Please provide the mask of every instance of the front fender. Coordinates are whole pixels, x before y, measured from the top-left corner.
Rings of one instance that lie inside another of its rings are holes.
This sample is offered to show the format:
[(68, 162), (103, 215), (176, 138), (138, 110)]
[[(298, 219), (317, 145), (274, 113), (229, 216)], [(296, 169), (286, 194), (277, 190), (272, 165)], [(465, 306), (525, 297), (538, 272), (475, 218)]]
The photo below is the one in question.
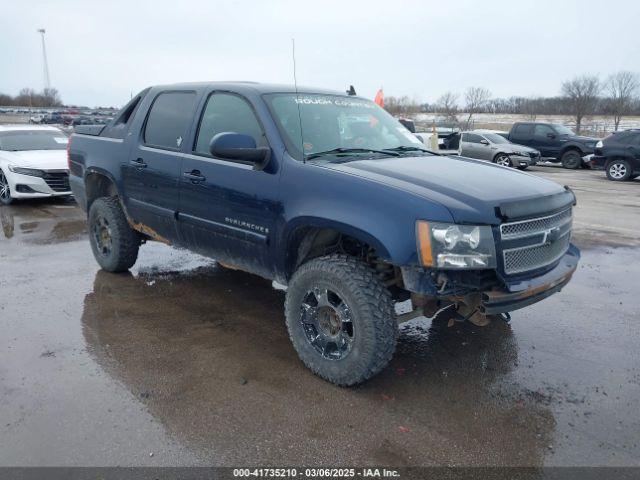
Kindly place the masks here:
[(291, 240), (298, 229), (305, 227), (328, 228), (353, 237), (373, 247), (381, 258), (395, 265), (414, 265), (419, 263), (416, 242), (415, 226), (417, 219), (451, 223), (454, 219), (445, 207), (430, 200), (398, 188), (339, 171), (307, 164), (288, 164), (283, 174), (281, 189), (284, 194), (284, 214), (277, 239), (281, 256), (278, 261), (280, 271), (287, 271), (287, 259), (298, 252), (290, 252)]
[(369, 245), (375, 249), (378, 256), (385, 260), (391, 260), (391, 255), (388, 248), (384, 245), (383, 241), (372, 234), (366, 231), (347, 223), (333, 219), (309, 216), (301, 216), (290, 221), (287, 225), (283, 233), (283, 239), (288, 246), (299, 229), (308, 227), (332, 229), (357, 239)]

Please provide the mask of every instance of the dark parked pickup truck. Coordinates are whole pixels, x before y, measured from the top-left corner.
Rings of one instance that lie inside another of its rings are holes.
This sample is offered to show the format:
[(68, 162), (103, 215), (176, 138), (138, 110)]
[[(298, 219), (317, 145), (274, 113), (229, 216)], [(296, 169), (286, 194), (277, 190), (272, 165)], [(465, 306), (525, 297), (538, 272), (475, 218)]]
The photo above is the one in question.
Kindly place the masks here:
[(564, 168), (573, 169), (580, 168), (583, 164), (582, 157), (593, 154), (595, 146), (599, 139), (577, 135), (564, 125), (558, 124), (535, 122), (515, 122), (508, 135), (508, 139), (513, 143), (528, 146), (540, 151), (542, 157), (546, 160), (557, 162), (561, 162)]
[[(114, 272), (126, 270), (135, 263), (140, 245), (151, 239), (196, 251), (229, 265), (287, 285), (285, 315), (291, 340), (303, 362), (316, 374), (339, 385), (353, 385), (374, 375), (389, 363), (395, 348), (399, 322), (422, 314), (431, 317), (444, 307), (458, 320), (482, 325), (548, 297), (566, 285), (576, 268), (580, 252), (570, 243), (574, 195), (569, 189), (540, 178), (476, 160), (436, 155), (424, 150), (420, 141), (396, 120), (368, 99), (327, 91), (237, 82), (168, 85), (149, 88), (140, 93), (106, 126), (78, 126), (69, 145), (70, 182), (77, 200), (88, 213), (90, 241), (96, 259), (103, 269)], [(414, 311), (397, 316), (394, 304), (410, 300)]]

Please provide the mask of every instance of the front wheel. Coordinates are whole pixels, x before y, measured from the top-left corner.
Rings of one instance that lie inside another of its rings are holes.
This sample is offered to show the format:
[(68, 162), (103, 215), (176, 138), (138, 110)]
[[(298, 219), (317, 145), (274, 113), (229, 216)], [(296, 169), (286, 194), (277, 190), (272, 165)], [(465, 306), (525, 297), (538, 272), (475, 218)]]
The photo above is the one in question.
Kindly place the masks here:
[(7, 205), (11, 204), (13, 200), (11, 195), (10, 186), (7, 178), (2, 170), (0, 170), (0, 204)]
[(509, 167), (513, 167), (513, 164), (509, 156), (505, 154), (498, 154), (494, 159), (494, 163), (495, 163), (502, 166)]
[(103, 197), (96, 200), (91, 204), (88, 221), (90, 242), (94, 256), (102, 269), (111, 272), (124, 272), (134, 265), (137, 259), (139, 247), (141, 242), (139, 234), (130, 227), (119, 201), (118, 197)]
[(577, 169), (581, 166), (582, 162), (582, 158), (579, 152), (575, 150), (569, 150), (562, 155), (561, 160), (563, 167), (569, 169)]
[(285, 305), (286, 323), (292, 343), (303, 363), (318, 376), (339, 386), (351, 386), (369, 379), (387, 366), (394, 354), (398, 331), (393, 302), (389, 291), (377, 278), (368, 266), (354, 258), (344, 255), (332, 255), (314, 259), (303, 265), (295, 272), (288, 286)]
[(630, 164), (626, 160), (619, 159), (611, 161), (607, 166), (606, 169), (606, 174), (608, 179), (614, 181), (625, 181), (631, 179), (632, 175), (632, 170)]

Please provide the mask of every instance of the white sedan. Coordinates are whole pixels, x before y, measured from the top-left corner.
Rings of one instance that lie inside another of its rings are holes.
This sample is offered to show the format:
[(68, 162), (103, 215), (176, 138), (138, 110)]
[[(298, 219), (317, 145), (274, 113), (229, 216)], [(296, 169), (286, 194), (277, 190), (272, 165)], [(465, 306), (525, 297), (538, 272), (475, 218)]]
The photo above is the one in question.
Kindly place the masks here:
[(13, 199), (48, 197), (70, 195), (68, 168), (66, 152), (68, 137), (58, 128), (46, 126), (22, 125), (0, 125), (0, 203), (7, 205), (11, 203)]

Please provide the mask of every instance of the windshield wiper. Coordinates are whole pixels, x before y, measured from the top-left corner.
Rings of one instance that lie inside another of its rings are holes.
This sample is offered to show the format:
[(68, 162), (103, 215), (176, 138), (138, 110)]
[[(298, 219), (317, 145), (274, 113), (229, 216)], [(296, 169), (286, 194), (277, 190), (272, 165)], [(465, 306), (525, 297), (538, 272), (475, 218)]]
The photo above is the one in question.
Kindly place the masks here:
[(387, 150), (380, 150), (364, 148), (343, 148), (341, 147), (325, 151), (313, 153), (306, 156), (304, 160), (308, 160), (328, 155), (343, 154), (370, 153), (375, 153), (379, 154), (395, 156), (399, 156), (399, 154), (395, 152)]
[(406, 146), (400, 146), (392, 148), (386, 149), (385, 148), (386, 151), (401, 152), (407, 152), (418, 151), (432, 154), (436, 155), (440, 155), (439, 154), (433, 151), (426, 149), (418, 147)]

